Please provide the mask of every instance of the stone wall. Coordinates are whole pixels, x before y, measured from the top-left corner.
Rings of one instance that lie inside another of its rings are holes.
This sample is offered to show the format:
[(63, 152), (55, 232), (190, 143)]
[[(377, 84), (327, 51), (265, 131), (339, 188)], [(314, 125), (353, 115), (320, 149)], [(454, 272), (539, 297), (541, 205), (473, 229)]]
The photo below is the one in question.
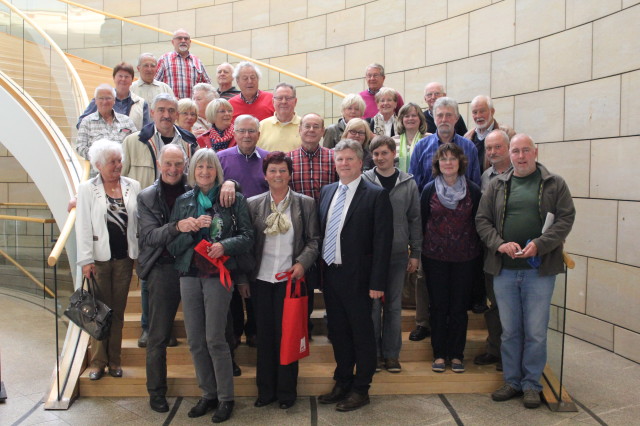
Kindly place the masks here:
[[(578, 215), (566, 249), (574, 255), (577, 267), (569, 273), (567, 332), (640, 362), (640, 184), (640, 169), (632, 162), (640, 157), (640, 26), (640, 2), (636, 0), (324, 0), (216, 0), (158, 0), (154, 1), (84, 0), (85, 4), (168, 30), (184, 27), (200, 40), (269, 62), (329, 85), (348, 93), (364, 89), (364, 67), (373, 61), (385, 64), (387, 71), (386, 85), (398, 89), (407, 100), (423, 103), (422, 92), (425, 83), (434, 80), (446, 83), (448, 94), (459, 101), (466, 123), (470, 122), (468, 103), (476, 94), (489, 94), (494, 98), (498, 120), (532, 136), (539, 145), (539, 160), (566, 178), (573, 193)], [(125, 48), (79, 45), (76, 39), (69, 51), (111, 66), (121, 59), (134, 60), (141, 51), (163, 52), (171, 48), (166, 36), (155, 42), (135, 41), (143, 33), (128, 29)], [(193, 48), (211, 69), (227, 56)]]

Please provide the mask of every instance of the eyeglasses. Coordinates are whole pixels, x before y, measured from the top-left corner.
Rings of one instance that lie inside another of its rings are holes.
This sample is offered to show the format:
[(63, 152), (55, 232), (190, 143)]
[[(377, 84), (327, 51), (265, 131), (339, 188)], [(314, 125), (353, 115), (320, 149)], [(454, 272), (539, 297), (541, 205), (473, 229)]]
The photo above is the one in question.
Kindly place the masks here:
[(243, 134), (247, 133), (250, 135), (257, 133), (257, 130), (253, 129), (244, 129), (238, 128), (240, 129), (235, 129), (235, 132), (239, 134)]
[(98, 97), (97, 96), (96, 101), (104, 101), (102, 102), (109, 101), (113, 101), (114, 99), (114, 97)]
[(349, 130), (349, 132), (347, 132), (351, 135), (358, 136), (363, 136), (367, 133), (365, 131)]
[(288, 102), (292, 100), (296, 99), (296, 97), (290, 96), (278, 96), (272, 98), (278, 102)]
[(444, 93), (441, 92), (427, 92), (429, 93), (425, 93), (425, 98), (426, 98), (438, 97)]
[(382, 75), (379, 73), (376, 73), (372, 74), (366, 74), (366, 78), (380, 78)]
[(172, 39), (176, 40), (180, 40), (189, 41), (190, 39), (190, 37), (188, 36), (176, 36)]

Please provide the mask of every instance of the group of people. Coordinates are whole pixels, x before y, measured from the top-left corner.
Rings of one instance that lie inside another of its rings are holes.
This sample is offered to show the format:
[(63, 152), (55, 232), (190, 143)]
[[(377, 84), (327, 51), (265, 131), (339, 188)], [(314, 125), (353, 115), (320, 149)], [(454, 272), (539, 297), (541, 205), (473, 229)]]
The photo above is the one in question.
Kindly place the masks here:
[(172, 40), (174, 49), (156, 61), (152, 54), (141, 54), (138, 65), (140, 79), (133, 83), (133, 67), (120, 63), (113, 71), (115, 87), (100, 85), (79, 126), (77, 151), (91, 162), (96, 176), (81, 185), (77, 197), (78, 262), (84, 276), (97, 278), (98, 298), (114, 309), (113, 324), (107, 340), (91, 342), (90, 379), (99, 380), (106, 372), (115, 378), (123, 376), (120, 353), (125, 306), (134, 264), (142, 284), (142, 335), (138, 343), (147, 348), (147, 386), (153, 411), (168, 412), (166, 347), (177, 343), (171, 333), (178, 304), (182, 301), (187, 339), (202, 397), (187, 415), (198, 418), (215, 409), (212, 422), (223, 422), (231, 416), (234, 405), (233, 376), (242, 374), (232, 355), (244, 331), (247, 344), (257, 345), (257, 408), (277, 401), (283, 410), (295, 405), (298, 362), (281, 366), (279, 355), (286, 284), (279, 272), (295, 280), (305, 277), (312, 311), (314, 287), (323, 289), (329, 335), (336, 362), (334, 389), (318, 398), (321, 404), (335, 404), (338, 411), (352, 411), (369, 403), (368, 391), (376, 370), (400, 373), (402, 291), (408, 276), (422, 271), (424, 278), (416, 287), (416, 329), (409, 334), (412, 341), (432, 336), (433, 372), (463, 372), (468, 310), (485, 312), (488, 328), (487, 351), (473, 359), (478, 364), (496, 363), (504, 371), (505, 385), (491, 395), (498, 402), (524, 394), (525, 407), (539, 407), (540, 378), (546, 361), (546, 330), (555, 275), (562, 271), (562, 248), (576, 213), (565, 181), (536, 161), (537, 149), (532, 139), (496, 122), (491, 98), (478, 95), (470, 104), (475, 127), (468, 131), (455, 102), (436, 81), (425, 85), (426, 111), (413, 102), (405, 104), (398, 91), (384, 86), (384, 67), (373, 63), (364, 71), (368, 90), (343, 98), (341, 119), (325, 129), (324, 118), (316, 113), (296, 115), (296, 87), (280, 82), (271, 93), (259, 90), (260, 70), (250, 62), (217, 67), (218, 89), (214, 89), (201, 62), (189, 52), (190, 38), (185, 30), (177, 30)]

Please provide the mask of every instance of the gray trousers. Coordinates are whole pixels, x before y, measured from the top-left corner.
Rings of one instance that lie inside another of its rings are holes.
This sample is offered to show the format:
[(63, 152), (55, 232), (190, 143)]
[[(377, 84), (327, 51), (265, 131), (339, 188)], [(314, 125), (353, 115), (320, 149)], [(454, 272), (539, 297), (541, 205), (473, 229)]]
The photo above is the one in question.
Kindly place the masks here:
[(211, 400), (216, 398), (220, 401), (234, 401), (234, 386), (231, 354), (225, 336), (225, 330), (232, 293), (224, 288), (217, 277), (213, 278), (180, 277), (180, 286), (187, 339), (194, 364), (198, 383), (204, 398)]
[(502, 328), (500, 320), (498, 306), (495, 295), (493, 285), (493, 276), (485, 273), (485, 284), (487, 296), (490, 302), (489, 309), (484, 314), (485, 321), (487, 326), (488, 334), (486, 345), (486, 351), (490, 354), (501, 358), (501, 342)]
[(166, 359), (168, 342), (170, 338), (175, 316), (180, 302), (180, 278), (172, 263), (164, 264), (155, 264), (146, 281), (149, 295), (148, 303), (149, 307), (148, 326), (149, 335), (146, 353), (146, 365), (147, 387), (150, 396), (165, 396), (167, 392), (167, 364)]
[(401, 348), (401, 323), (402, 301), (402, 293), (408, 261), (408, 257), (405, 255), (401, 257), (392, 258), (389, 265), (389, 275), (387, 287), (384, 294), (384, 303), (379, 299), (372, 300), (372, 316), (378, 357), (398, 359)]

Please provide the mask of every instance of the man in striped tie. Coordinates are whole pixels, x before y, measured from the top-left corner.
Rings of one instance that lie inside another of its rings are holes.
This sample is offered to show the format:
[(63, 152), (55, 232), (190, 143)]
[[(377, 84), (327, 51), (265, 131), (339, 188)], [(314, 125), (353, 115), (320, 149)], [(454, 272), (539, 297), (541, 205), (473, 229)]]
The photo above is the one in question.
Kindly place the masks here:
[(389, 260), (393, 235), (393, 214), (387, 190), (366, 182), (361, 178), (363, 151), (359, 142), (347, 139), (342, 141), (334, 148), (336, 169), (340, 181), (324, 186), (321, 191), (319, 207), (319, 216), (324, 239), (322, 249), (324, 272), (323, 290), (327, 312), (329, 334), (332, 344), (337, 365), (334, 374), (335, 386), (331, 392), (319, 397), (320, 403), (327, 404), (337, 403), (336, 410), (341, 411), (352, 411), (369, 403), (368, 391), (376, 366), (376, 346), (371, 311), (372, 299), (383, 297), (387, 282)]

